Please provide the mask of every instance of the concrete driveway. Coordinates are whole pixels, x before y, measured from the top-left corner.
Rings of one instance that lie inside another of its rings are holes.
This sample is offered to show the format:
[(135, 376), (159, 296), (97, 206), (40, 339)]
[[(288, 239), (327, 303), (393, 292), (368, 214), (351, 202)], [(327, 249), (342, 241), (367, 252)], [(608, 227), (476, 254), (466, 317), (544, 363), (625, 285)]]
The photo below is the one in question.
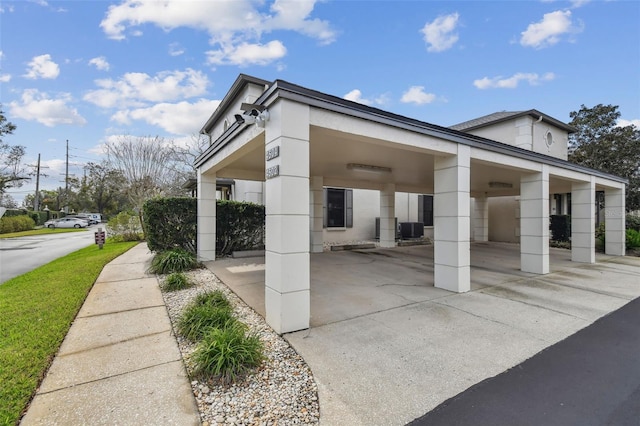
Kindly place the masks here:
[[(498, 243), (473, 243), (471, 247), (471, 292), (456, 294), (433, 287), (433, 246), (420, 246), (321, 253), (311, 255), (311, 328), (284, 336), (309, 364), (318, 383), (322, 425), (403, 425), (431, 410), (440, 403), (485, 379), (496, 375), (524, 361), (543, 349), (565, 338), (640, 295), (640, 258), (598, 255), (596, 264), (572, 263), (569, 250), (551, 249), (551, 274), (541, 276), (519, 272), (519, 245)], [(264, 315), (264, 258), (218, 260), (207, 265), (215, 274), (256, 311)]]

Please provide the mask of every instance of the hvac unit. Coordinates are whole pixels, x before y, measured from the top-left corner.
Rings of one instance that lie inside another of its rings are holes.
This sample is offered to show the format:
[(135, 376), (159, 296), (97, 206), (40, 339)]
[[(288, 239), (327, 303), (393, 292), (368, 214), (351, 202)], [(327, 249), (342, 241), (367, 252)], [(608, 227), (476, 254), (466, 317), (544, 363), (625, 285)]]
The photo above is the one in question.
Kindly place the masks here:
[(401, 222), (400, 225), (400, 231), (402, 239), (414, 239), (423, 237), (424, 233), (424, 224), (420, 222)]

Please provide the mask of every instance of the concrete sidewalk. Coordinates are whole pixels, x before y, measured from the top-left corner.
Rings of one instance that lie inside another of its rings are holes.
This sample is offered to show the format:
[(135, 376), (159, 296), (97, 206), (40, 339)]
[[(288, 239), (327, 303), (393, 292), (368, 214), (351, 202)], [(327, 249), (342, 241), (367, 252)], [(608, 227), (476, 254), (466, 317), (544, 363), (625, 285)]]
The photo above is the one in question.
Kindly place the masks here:
[(167, 424), (194, 425), (200, 424), (199, 414), (192, 391), (170, 323), (156, 277), (146, 273), (152, 255), (145, 244), (140, 244), (114, 260), (105, 267), (94, 285), (66, 337), (47, 374), (21, 423), (23, 425), (78, 425), (82, 424), (101, 425)]

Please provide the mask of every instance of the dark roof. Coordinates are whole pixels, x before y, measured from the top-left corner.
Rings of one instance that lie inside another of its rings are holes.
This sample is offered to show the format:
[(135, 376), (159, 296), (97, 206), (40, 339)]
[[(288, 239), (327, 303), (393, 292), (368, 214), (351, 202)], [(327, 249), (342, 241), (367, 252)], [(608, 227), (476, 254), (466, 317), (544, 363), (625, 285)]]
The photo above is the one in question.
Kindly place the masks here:
[(577, 130), (573, 127), (554, 118), (538, 111), (534, 109), (521, 111), (505, 111), (497, 112), (450, 126), (451, 129), (466, 132), (498, 123), (529, 115), (533, 117), (537, 120), (542, 117), (542, 120), (551, 123), (560, 128), (570, 133), (575, 133)]
[[(268, 87), (254, 103), (259, 104), (268, 104), (271, 98), (278, 98), (287, 99), (315, 107), (419, 133), (430, 136), (519, 158), (538, 161), (542, 163), (610, 179), (620, 182), (629, 183), (627, 179), (573, 163), (554, 157), (471, 134), (448, 127), (439, 126), (351, 101), (281, 80), (276, 80), (272, 83), (241, 74), (232, 87), (235, 94), (248, 83), (256, 81)], [(238, 132), (242, 132), (243, 128), (234, 125), (222, 135), (202, 154), (195, 161), (195, 166), (198, 167), (217, 152), (229, 143)], [(517, 116), (532, 115), (537, 119), (541, 116), (549, 122), (572, 133), (576, 131), (574, 128), (536, 110), (532, 109), (527, 111), (519, 111), (501, 120), (509, 119)], [(221, 111), (224, 103), (230, 103), (233, 97), (228, 94), (203, 129), (211, 128), (217, 113)]]
[(251, 84), (266, 86), (273, 84), (266, 80), (244, 74), (239, 74), (228, 93), (227, 93), (214, 112), (204, 125), (200, 132), (202, 134), (209, 133), (213, 125), (229, 106), (237, 96), (239, 92), (243, 90), (246, 85)]

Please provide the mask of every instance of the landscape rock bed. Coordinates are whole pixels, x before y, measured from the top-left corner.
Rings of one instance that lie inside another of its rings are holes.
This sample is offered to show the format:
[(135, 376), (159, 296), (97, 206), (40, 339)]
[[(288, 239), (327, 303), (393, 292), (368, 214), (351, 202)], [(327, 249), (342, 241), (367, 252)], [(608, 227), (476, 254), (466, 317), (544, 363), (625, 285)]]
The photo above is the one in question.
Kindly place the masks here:
[[(305, 362), (286, 341), (269, 327), (261, 316), (248, 306), (224, 285), (210, 270), (204, 268), (185, 273), (195, 285), (185, 290), (162, 293), (182, 356), (191, 379), (191, 385), (196, 399), (203, 426), (230, 425), (263, 425), (267, 426), (284, 425), (319, 424), (319, 405), (317, 387), (310, 369)], [(195, 351), (196, 345), (175, 333), (177, 321), (183, 310), (198, 294), (215, 290), (222, 290), (234, 307), (234, 312), (239, 321), (247, 325), (250, 331), (258, 334), (264, 346), (265, 359), (259, 368), (236, 383), (225, 386), (215, 379), (203, 380), (193, 377), (193, 369), (188, 357)]]

